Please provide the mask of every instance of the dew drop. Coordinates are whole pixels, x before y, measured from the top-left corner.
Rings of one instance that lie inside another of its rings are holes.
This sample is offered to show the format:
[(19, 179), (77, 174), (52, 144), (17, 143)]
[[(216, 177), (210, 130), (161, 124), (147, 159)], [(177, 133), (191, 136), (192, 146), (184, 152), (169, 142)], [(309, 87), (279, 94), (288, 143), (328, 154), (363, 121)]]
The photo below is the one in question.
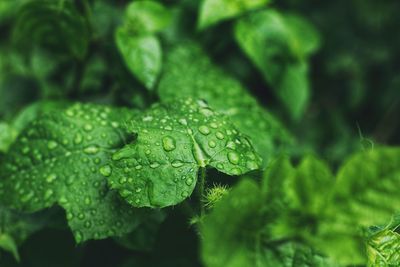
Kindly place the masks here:
[(47, 176), (46, 181), (49, 183), (53, 182), (57, 177), (57, 175), (55, 174), (51, 174)]
[(211, 128), (216, 129), (218, 128), (218, 124), (214, 122), (211, 122), (210, 125)]
[(47, 189), (49, 190), (46, 190), (44, 197), (45, 200), (49, 200), (54, 193), (52, 189)]
[(207, 126), (203, 125), (202, 124), (199, 128), (199, 132), (203, 134), (203, 135), (207, 135), (210, 134), (210, 130)]
[(240, 158), (238, 154), (239, 153), (233, 152), (235, 151), (231, 151), (229, 152), (228, 153), (228, 160), (233, 164), (237, 165), (239, 162)]
[(178, 122), (182, 125), (186, 125), (185, 126), (188, 124), (186, 119), (182, 118), (178, 120), (180, 121)]
[(181, 196), (185, 198), (188, 197), (189, 193), (188, 195), (188, 192), (184, 191), (181, 193)]
[(241, 175), (242, 173), (240, 169), (238, 168), (233, 168), (231, 171), (232, 175)]
[(112, 173), (112, 169), (110, 165), (104, 165), (106, 166), (102, 166), (99, 170), (99, 171), (103, 176), (107, 177), (111, 175)]
[(247, 168), (251, 170), (258, 169), (259, 167), (259, 165), (254, 161), (247, 161), (246, 166)]
[(92, 131), (93, 130), (93, 126), (90, 124), (85, 124), (83, 127), (84, 130), (87, 131)]
[(221, 140), (224, 139), (224, 134), (219, 131), (216, 133), (216, 137)]
[(211, 139), (208, 143), (208, 146), (211, 148), (215, 148), (216, 146), (216, 142), (212, 140)]
[(57, 142), (53, 141), (49, 141), (47, 145), (47, 146), (50, 150), (54, 149), (58, 146)]
[(192, 178), (188, 178), (186, 181), (186, 184), (189, 186), (191, 186), (193, 182), (193, 179)]
[(150, 164), (150, 167), (154, 169), (160, 166), (161, 165), (157, 162), (154, 162)]
[(75, 231), (75, 234), (74, 234), (76, 242), (79, 243), (83, 241), (83, 234), (79, 231)]
[(83, 153), (90, 154), (94, 154), (98, 153), (99, 149), (97, 146), (90, 146), (86, 147), (83, 151), (85, 152)]
[(74, 138), (74, 143), (77, 145), (81, 143), (83, 139), (82, 135), (79, 133), (77, 133)]
[(171, 151), (173, 151), (176, 147), (176, 142), (174, 138), (170, 136), (166, 136), (162, 138), (162, 145), (164, 150), (168, 152)]
[(171, 164), (173, 167), (178, 168), (183, 166), (184, 165), (182, 161), (178, 160), (174, 160)]

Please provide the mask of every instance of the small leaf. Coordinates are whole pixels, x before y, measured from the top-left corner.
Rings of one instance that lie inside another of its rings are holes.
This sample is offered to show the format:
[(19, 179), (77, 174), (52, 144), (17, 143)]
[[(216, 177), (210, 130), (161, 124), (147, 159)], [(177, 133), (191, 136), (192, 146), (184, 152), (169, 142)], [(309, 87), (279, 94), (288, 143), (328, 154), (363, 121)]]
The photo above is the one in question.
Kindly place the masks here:
[(136, 36), (131, 34), (123, 28), (119, 28), (116, 33), (116, 40), (118, 48), (121, 53), (126, 64), (129, 69), (136, 77), (140, 81), (149, 89), (153, 88), (156, 82), (161, 69), (162, 61), (162, 53), (161, 46), (157, 37), (150, 35)]
[(79, 243), (89, 239), (98, 239), (128, 233), (139, 219), (140, 215), (122, 200), (115, 191), (110, 191), (107, 186), (106, 180), (100, 173), (107, 171), (101, 168), (102, 164), (110, 158), (112, 153), (126, 141), (124, 133), (120, 125), (136, 114), (131, 111), (100, 106), (76, 104), (66, 110), (45, 114), (28, 125), (9, 150), (0, 166), (0, 197), (2, 202), (15, 209), (30, 212), (41, 210), (58, 204), (66, 210), (67, 221), (75, 236), (75, 240)]
[(138, 34), (142, 34), (155, 33), (160, 31), (167, 27), (171, 22), (172, 17), (170, 11), (160, 3), (156, 1), (134, 1), (127, 6), (125, 13), (125, 27), (132, 33)]
[(400, 234), (389, 229), (385, 229), (375, 234), (369, 239), (367, 251), (368, 251), (368, 266), (378, 267), (395, 266), (400, 262)]
[(159, 83), (158, 89), (158, 93), (162, 101), (172, 101), (177, 98), (185, 97), (189, 97), (197, 99), (204, 99), (214, 108), (219, 112), (229, 116), (233, 123), (245, 134), (251, 138), (256, 150), (264, 158), (264, 164), (267, 164), (270, 159), (284, 147), (287, 147), (292, 144), (293, 138), (282, 125), (279, 120), (261, 106), (251, 94), (236, 80), (212, 63), (205, 53), (196, 45), (192, 43), (186, 43), (176, 47), (167, 54), (164, 64), (164, 70)]
[(18, 13), (13, 35), (14, 39), (18, 44), (23, 46), (28, 45), (37, 44), (52, 51), (63, 54), (68, 53), (81, 60), (86, 54), (90, 37), (89, 30), (84, 18), (81, 16), (71, 1), (42, 1), (29, 1), (23, 5)]
[(7, 234), (0, 234), (0, 248), (1, 248), (13, 254), (14, 257), (19, 263), (20, 259), (17, 246), (13, 238)]
[(307, 61), (309, 56), (316, 51), (319, 46), (319, 38), (315, 29), (307, 22), (297, 16), (289, 14), (282, 14), (274, 10), (266, 10), (251, 14), (239, 20), (235, 26), (235, 37), (239, 45), (249, 58), (263, 75), (265, 80), (271, 85), (275, 93), (289, 111), (294, 119), (299, 119), (304, 112), (309, 100), (310, 91), (308, 77), (308, 66)]
[(163, 207), (178, 204), (191, 195), (196, 183), (199, 168), (213, 167), (224, 173), (231, 175), (240, 175), (259, 168), (261, 161), (247, 138), (238, 132), (226, 117), (215, 112), (203, 101), (194, 101), (189, 99), (185, 101), (179, 100), (163, 105), (155, 105), (137, 120), (128, 125), (128, 130), (133, 134), (137, 135), (137, 140), (113, 154), (112, 174), (108, 177), (111, 187), (117, 189), (124, 198), (132, 205), (138, 207)]
[(199, 17), (198, 28), (200, 29), (204, 29), (221, 21), (240, 16), (246, 12), (249, 11), (266, 6), (271, 0), (203, 0), (201, 4)]

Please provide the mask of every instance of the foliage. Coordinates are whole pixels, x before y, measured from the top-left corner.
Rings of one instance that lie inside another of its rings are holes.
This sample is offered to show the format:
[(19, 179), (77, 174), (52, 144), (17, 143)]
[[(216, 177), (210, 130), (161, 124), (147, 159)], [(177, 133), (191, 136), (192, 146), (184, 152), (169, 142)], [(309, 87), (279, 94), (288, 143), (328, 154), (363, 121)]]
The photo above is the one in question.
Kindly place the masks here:
[(163, 266), (246, 267), (313, 266), (344, 267), (348, 266), (389, 267), (400, 266), (400, 200), (398, 190), (400, 183), (399, 113), (400, 105), (398, 64), (400, 39), (395, 33), (400, 25), (396, 11), (400, 8), (399, 1), (336, 1), (316, 3), (294, 0), (271, 1), (267, 0), (164, 0), (111, 1), (107, 0), (5, 0), (0, 2), (0, 183), (0, 266), (100, 266)]

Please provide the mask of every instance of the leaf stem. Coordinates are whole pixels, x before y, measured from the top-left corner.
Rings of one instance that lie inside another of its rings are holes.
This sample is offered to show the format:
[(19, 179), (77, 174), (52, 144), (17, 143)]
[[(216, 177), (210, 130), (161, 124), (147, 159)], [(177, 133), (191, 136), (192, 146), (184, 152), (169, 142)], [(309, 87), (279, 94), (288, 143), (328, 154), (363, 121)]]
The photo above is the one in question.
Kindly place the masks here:
[(202, 217), (203, 216), (205, 212), (204, 199), (205, 182), (206, 174), (206, 169), (205, 167), (201, 167), (199, 171), (198, 183), (198, 187), (199, 203), (200, 217)]

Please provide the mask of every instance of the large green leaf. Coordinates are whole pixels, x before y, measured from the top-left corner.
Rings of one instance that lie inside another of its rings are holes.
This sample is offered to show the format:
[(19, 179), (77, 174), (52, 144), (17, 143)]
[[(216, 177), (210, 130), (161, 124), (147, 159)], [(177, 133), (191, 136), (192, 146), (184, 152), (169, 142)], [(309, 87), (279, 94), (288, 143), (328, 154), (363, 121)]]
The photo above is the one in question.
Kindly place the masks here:
[(266, 10), (251, 14), (239, 20), (235, 26), (235, 36), (238, 43), (242, 49), (263, 75), (265, 79), (272, 87), (278, 97), (290, 112), (293, 118), (298, 119), (304, 112), (309, 100), (310, 88), (308, 80), (308, 71), (307, 60), (310, 55), (316, 51), (319, 46), (319, 39), (318, 35), (312, 26), (302, 18), (291, 14), (282, 14), (274, 10)]
[(77, 243), (89, 239), (98, 239), (127, 233), (138, 223), (139, 217), (136, 211), (119, 198), (117, 192), (108, 190), (106, 179), (99, 172), (101, 165), (109, 159), (114, 151), (126, 142), (121, 125), (134, 115), (133, 111), (114, 109), (102, 106), (77, 104), (63, 111), (54, 112), (40, 117), (27, 126), (10, 149), (0, 167), (0, 196), (3, 203), (16, 209), (31, 212), (37, 211), (58, 204), (65, 209), (68, 223), (73, 232)]
[(263, 157), (265, 165), (274, 154), (280, 151), (283, 146), (288, 146), (292, 141), (292, 137), (273, 115), (260, 106), (255, 99), (239, 82), (213, 64), (203, 51), (197, 46), (191, 43), (186, 43), (175, 48), (168, 53), (164, 66), (164, 70), (158, 88), (158, 92), (162, 101), (170, 101), (182, 97), (190, 97), (198, 99), (204, 99), (216, 110), (221, 113), (228, 115), (230, 118), (240, 130), (251, 138), (256, 150)]
[(198, 29), (203, 29), (208, 27), (221, 21), (239, 16), (248, 11), (263, 7), (271, 1), (267, 0), (203, 0), (201, 4), (198, 25)]
[(67, 53), (81, 60), (86, 55), (89, 39), (90, 39), (88, 26), (84, 19), (77, 10), (71, 1), (60, 1), (36, 0), (34, 1), (29, 1), (22, 6), (17, 16), (17, 21), (14, 27), (14, 40), (19, 44), (23, 46), (35, 44), (41, 45), (50, 50), (64, 54)]
[(226, 117), (215, 112), (203, 101), (188, 100), (177, 100), (164, 105), (157, 104), (153, 106), (138, 119), (127, 126), (129, 131), (137, 136), (137, 140), (113, 154), (111, 165), (103, 166), (103, 174), (108, 177), (111, 187), (117, 189), (124, 198), (132, 205), (138, 207), (163, 207), (177, 204), (190, 196), (196, 184), (199, 168), (213, 167), (224, 173), (231, 175), (239, 175), (260, 168), (261, 160), (254, 151), (250, 141), (237, 130)]
[(208, 267), (261, 267), (320, 266), (336, 266), (335, 264), (320, 255), (310, 248), (300, 243), (282, 240), (274, 241), (266, 230), (269, 229), (268, 224), (274, 223), (274, 218), (268, 216), (268, 211), (266, 197), (255, 182), (248, 180), (244, 180), (234, 188), (229, 194), (216, 204), (215, 208), (210, 214), (205, 217), (201, 226), (201, 232), (203, 237), (202, 244), (202, 256), (204, 261)]
[(397, 189), (400, 182), (400, 148), (396, 147), (389, 147), (387, 148), (378, 148), (353, 155), (341, 168), (338, 173), (337, 180), (333, 197), (334, 205), (334, 209), (338, 212), (342, 213), (353, 220), (358, 224), (363, 226), (380, 225), (388, 223), (393, 215), (400, 211), (400, 196)]

